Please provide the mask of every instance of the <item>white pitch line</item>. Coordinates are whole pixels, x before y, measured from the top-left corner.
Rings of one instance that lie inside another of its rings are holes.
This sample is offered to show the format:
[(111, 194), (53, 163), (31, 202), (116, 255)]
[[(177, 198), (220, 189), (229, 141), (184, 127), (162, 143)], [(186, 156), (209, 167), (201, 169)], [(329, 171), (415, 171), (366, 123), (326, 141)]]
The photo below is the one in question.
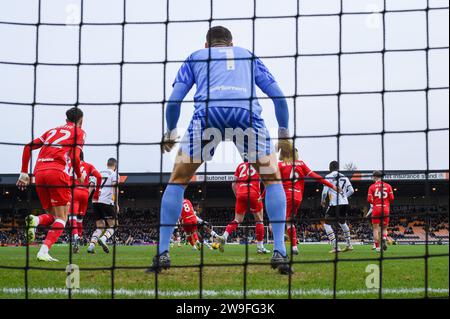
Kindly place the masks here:
[[(296, 289), (291, 291), (292, 296), (321, 296), (325, 297), (329, 296), (333, 296), (333, 290), (327, 289)], [(120, 288), (115, 290), (115, 295), (128, 297), (143, 296), (152, 297), (156, 294), (154, 290), (139, 290), (122, 289)], [(46, 287), (48, 288), (29, 288), (28, 291), (31, 294), (44, 295), (67, 295), (69, 290), (62, 288)], [(208, 297), (217, 297), (222, 296), (239, 297), (243, 296), (243, 290), (203, 290), (203, 296)], [(385, 288), (382, 295), (402, 295), (416, 293), (425, 293), (425, 288)], [(159, 291), (158, 295), (162, 297), (199, 297), (199, 290), (192, 291), (182, 290), (177, 291)], [(335, 295), (342, 296), (373, 295), (378, 295), (379, 289), (359, 289), (357, 290), (338, 290)], [(287, 290), (267, 290), (251, 289), (247, 291), (247, 296), (287, 296)], [(101, 290), (93, 288), (86, 288), (72, 291), (73, 295), (83, 295), (94, 296), (109, 295), (112, 290)], [(0, 288), (0, 293), (10, 295), (25, 294), (25, 288)], [(428, 293), (449, 294), (449, 289), (443, 288), (434, 289), (429, 287)]]

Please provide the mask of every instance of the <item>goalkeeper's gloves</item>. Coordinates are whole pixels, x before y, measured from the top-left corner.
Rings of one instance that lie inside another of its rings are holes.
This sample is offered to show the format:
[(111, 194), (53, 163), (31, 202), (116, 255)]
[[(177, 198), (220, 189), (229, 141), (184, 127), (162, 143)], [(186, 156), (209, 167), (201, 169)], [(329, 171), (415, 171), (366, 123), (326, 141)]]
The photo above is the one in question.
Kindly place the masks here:
[(16, 184), (19, 189), (23, 191), (23, 190), (27, 189), (26, 188), (30, 183), (30, 178), (28, 174), (23, 172), (21, 172), (17, 182)]
[(163, 137), (163, 142), (162, 140), (161, 148), (163, 153), (170, 152), (173, 148), (175, 145), (175, 144), (179, 138), (176, 127), (175, 129), (172, 130), (165, 133)]
[(278, 132), (278, 138), (279, 140), (277, 146), (277, 151), (279, 151), (281, 149), (286, 150), (293, 151), (293, 145), (289, 135), (289, 131), (287, 128), (279, 127)]

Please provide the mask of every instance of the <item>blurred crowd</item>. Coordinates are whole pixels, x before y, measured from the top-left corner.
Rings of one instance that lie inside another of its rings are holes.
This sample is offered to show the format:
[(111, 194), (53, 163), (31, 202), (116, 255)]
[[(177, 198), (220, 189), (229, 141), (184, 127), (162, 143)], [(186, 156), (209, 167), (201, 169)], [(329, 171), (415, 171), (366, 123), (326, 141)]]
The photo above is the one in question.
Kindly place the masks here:
[[(416, 240), (421, 238), (414, 232), (420, 230), (425, 232), (428, 226), (430, 240), (437, 239), (448, 240), (448, 207), (435, 207), (397, 206), (393, 208), (389, 230), (390, 236), (395, 240), (407, 239)], [(158, 238), (158, 208), (138, 209), (124, 208), (119, 215), (119, 225), (115, 235), (115, 242), (120, 245), (134, 245), (155, 244)], [(321, 222), (324, 212), (320, 207), (316, 209), (302, 209), (296, 219), (299, 239), (302, 242), (311, 242), (328, 241)], [(0, 245), (21, 245), (25, 243), (24, 228), (23, 221), (28, 211), (18, 211), (12, 212), (0, 211)], [(349, 214), (348, 221), (351, 231), (353, 240), (366, 241), (372, 241), (372, 232), (369, 220), (365, 217), (366, 211), (352, 207)], [(234, 208), (209, 208), (199, 211), (200, 217), (210, 223), (219, 234), (223, 232), (227, 224), (234, 219)], [(243, 227), (239, 227), (236, 231), (229, 240), (242, 243), (253, 242), (255, 238), (253, 217), (249, 213), (245, 219)], [(84, 231), (81, 243), (87, 243), (95, 227), (95, 222), (92, 218), (92, 215), (88, 213), (84, 221)], [(61, 237), (59, 242), (68, 243), (70, 239), (70, 233), (69, 228)], [(45, 231), (37, 231), (37, 242), (41, 242), (45, 236)], [(270, 237), (269, 226), (266, 233)], [(180, 233), (184, 239), (183, 232)]]

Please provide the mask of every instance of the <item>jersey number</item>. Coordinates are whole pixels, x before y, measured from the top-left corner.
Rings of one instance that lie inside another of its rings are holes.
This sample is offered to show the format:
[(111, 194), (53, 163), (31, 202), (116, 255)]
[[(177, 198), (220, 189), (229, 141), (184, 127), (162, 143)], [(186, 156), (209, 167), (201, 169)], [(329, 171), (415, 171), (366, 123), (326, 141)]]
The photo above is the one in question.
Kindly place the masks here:
[(382, 199), (380, 198), (386, 199), (388, 196), (387, 189), (385, 188), (383, 188), (383, 192), (381, 193), (379, 188), (377, 188), (375, 189), (375, 193), (374, 195), (379, 198)]
[(248, 176), (254, 176), (256, 173), (256, 171), (252, 166), (248, 165), (250, 166), (243, 165), (242, 167), (241, 165), (240, 175), (239, 173), (239, 178), (242, 179)]
[(59, 133), (65, 134), (52, 142), (53, 141), (51, 141), (58, 131), (59, 130), (54, 129), (49, 132), (49, 136), (47, 138), (45, 142), (45, 144), (47, 144), (50, 146), (59, 148), (63, 147), (60, 144), (61, 142), (66, 140), (71, 136), (71, 132), (67, 130), (61, 129), (60, 128)]
[(227, 69), (228, 71), (232, 71), (235, 70), (235, 61), (234, 50), (231, 48), (226, 48), (228, 49), (223, 49), (219, 51), (226, 54)]
[(190, 212), (190, 208), (189, 204), (184, 204), (184, 211), (186, 212)]

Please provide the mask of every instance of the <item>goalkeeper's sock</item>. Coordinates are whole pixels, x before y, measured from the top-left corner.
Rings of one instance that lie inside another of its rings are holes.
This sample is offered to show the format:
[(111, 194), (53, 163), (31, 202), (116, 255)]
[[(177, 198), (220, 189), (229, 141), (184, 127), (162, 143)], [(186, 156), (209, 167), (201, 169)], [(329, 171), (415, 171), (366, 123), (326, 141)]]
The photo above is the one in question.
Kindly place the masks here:
[(51, 225), (55, 221), (55, 217), (53, 215), (46, 213), (48, 214), (43, 214), (38, 216), (38, 225), (47, 226)]
[(282, 256), (286, 256), (286, 249), (284, 239), (285, 228), (286, 212), (286, 196), (282, 184), (271, 184), (266, 187), (266, 194), (265, 201), (266, 205), (267, 213), (272, 224), (273, 235), (274, 241), (274, 250), (279, 252)]
[(351, 243), (351, 236), (349, 226), (348, 227), (347, 223), (343, 223), (345, 224), (340, 224), (340, 226), (344, 234), (344, 237), (346, 241), (347, 246), (349, 246)]
[(261, 222), (257, 222), (256, 224), (255, 235), (257, 242), (263, 242), (264, 240), (264, 224)]
[(159, 247), (158, 253), (159, 255), (169, 250), (170, 240), (178, 220), (181, 214), (184, 194), (185, 188), (181, 185), (168, 185), (164, 193), (161, 204), (160, 224), (165, 226), (160, 226), (160, 230)]
[(288, 233), (289, 239), (291, 243), (292, 247), (297, 247), (297, 232), (295, 227), (293, 226), (292, 226), (288, 228)]
[(335, 234), (330, 224), (324, 224), (324, 227), (329, 240), (331, 245), (334, 247), (336, 247), (336, 239)]

